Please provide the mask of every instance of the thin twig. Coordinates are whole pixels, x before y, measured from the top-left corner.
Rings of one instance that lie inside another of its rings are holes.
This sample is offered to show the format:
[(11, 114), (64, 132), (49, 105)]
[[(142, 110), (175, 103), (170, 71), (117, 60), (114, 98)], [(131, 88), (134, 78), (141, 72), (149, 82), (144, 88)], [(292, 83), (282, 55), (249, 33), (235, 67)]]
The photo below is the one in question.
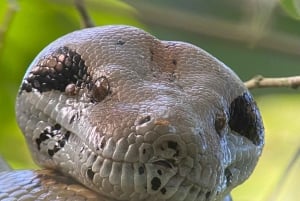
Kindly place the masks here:
[(76, 0), (74, 1), (75, 5), (75, 6), (79, 13), (82, 19), (84, 27), (86, 28), (90, 27), (94, 27), (95, 26), (90, 16), (89, 15), (85, 6), (84, 0)]
[(283, 77), (275, 78), (266, 78), (262, 76), (258, 75), (260, 76), (256, 76), (249, 80), (244, 83), (248, 89), (261, 88), (280, 87), (286, 87), (294, 89), (298, 89), (296, 88), (300, 87), (300, 76)]

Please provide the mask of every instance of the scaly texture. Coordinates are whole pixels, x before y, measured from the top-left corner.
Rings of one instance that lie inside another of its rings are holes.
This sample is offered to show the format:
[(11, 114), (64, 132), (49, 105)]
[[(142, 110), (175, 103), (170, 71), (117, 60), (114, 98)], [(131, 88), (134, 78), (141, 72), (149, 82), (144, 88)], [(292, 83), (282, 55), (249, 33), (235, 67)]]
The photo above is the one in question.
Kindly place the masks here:
[(262, 121), (254, 100), (239, 78), (226, 66), (208, 53), (197, 47), (183, 42), (161, 41), (139, 29), (127, 26), (104, 26), (76, 31), (60, 38), (52, 43), (39, 54), (30, 66), (23, 80), (17, 99), (16, 107), (18, 123), (25, 136), (33, 156), (37, 163), (46, 168), (55, 169), (71, 177), (99, 194), (102, 200), (153, 201), (207, 201), (224, 199), (233, 188), (247, 179), (252, 172), (261, 153), (264, 142)]

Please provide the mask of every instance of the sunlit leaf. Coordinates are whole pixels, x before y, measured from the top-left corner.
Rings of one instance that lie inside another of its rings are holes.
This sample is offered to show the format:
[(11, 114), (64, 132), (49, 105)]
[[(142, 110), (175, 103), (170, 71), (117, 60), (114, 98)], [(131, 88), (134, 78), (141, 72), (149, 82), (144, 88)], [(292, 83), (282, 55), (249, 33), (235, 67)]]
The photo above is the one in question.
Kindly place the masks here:
[(293, 18), (300, 20), (300, 1), (298, 0), (281, 0), (280, 2), (282, 7), (288, 15), (292, 17)]

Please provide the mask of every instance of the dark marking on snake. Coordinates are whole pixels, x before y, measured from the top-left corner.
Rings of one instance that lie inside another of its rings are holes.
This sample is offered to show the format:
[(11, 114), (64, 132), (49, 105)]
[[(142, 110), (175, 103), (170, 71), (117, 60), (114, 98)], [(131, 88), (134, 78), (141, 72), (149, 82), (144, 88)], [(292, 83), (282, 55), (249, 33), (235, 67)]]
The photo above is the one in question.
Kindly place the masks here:
[(140, 166), (138, 169), (138, 171), (140, 175), (144, 174), (145, 170), (143, 166)]
[(102, 149), (105, 147), (106, 143), (106, 139), (104, 137), (101, 141), (100, 146), (101, 150)]
[[(42, 93), (47, 91), (54, 90), (58, 90), (64, 92), (69, 84), (81, 84), (90, 82), (90, 77), (87, 71), (87, 67), (85, 66), (85, 62), (78, 53), (64, 46), (56, 50), (52, 54), (42, 58), (31, 70), (24, 79), (21, 88), (20, 93), (24, 91), (30, 92), (34, 89)], [(81, 86), (77, 86), (78, 88), (83, 87)], [(70, 92), (70, 89), (66, 90)]]
[(92, 171), (92, 167), (89, 167), (87, 170), (87, 175), (90, 180), (94, 180), (93, 179), (95, 173)]
[(151, 189), (155, 191), (159, 189), (161, 185), (161, 181), (158, 177), (154, 177), (151, 181)]
[(167, 188), (163, 188), (159, 191), (163, 194), (165, 194), (167, 190), (165, 189)]
[(223, 113), (217, 113), (215, 118), (215, 122), (214, 125), (216, 130), (219, 135), (223, 134), (222, 133), (222, 130), (225, 128), (226, 124), (226, 117), (225, 113), (221, 112)]
[[(69, 138), (70, 134), (69, 130), (64, 133), (61, 130), (61, 126), (60, 124), (56, 124), (53, 126), (47, 126), (40, 135), (35, 141), (37, 145), (37, 149), (40, 150), (41, 150), (41, 146), (46, 146), (48, 154), (51, 157), (62, 148), (64, 147)], [(46, 143), (46, 145), (41, 144), (46, 141), (48, 140), (55, 141), (54, 146), (51, 148), (48, 147)]]
[(172, 62), (173, 65), (177, 65), (177, 60), (175, 59), (173, 59)]
[(226, 168), (224, 172), (224, 174), (226, 178), (226, 185), (229, 186), (231, 185), (232, 181), (232, 177), (233, 175), (229, 168)]
[(172, 149), (176, 151), (174, 155), (172, 156), (177, 157), (179, 155), (178, 144), (177, 142), (171, 141), (166, 142), (168, 143), (168, 148)]
[(118, 45), (122, 45), (121, 46), (125, 44), (125, 41), (121, 40), (118, 40), (116, 44)]
[(211, 194), (211, 192), (209, 190), (205, 195), (206, 199), (210, 199), (209, 198)]
[(92, 102), (99, 102), (103, 100), (104, 100), (105, 97), (111, 93), (110, 89), (110, 85), (108, 79), (104, 76), (100, 76), (102, 77), (97, 78), (94, 82), (90, 87)]
[(150, 55), (150, 60), (153, 61), (154, 57), (154, 53), (153, 49), (150, 48), (150, 53), (151, 57)]
[(178, 146), (177, 142), (172, 141), (168, 141), (168, 148), (170, 148), (176, 150), (177, 148), (177, 144)]
[(162, 172), (159, 168), (157, 171), (158, 175), (162, 175)]
[(247, 138), (251, 141), (256, 145), (260, 146), (263, 142), (263, 134), (264, 130), (263, 126), (261, 122), (261, 117), (259, 111), (255, 102), (249, 92), (245, 92), (245, 93), (240, 96), (239, 96), (231, 103), (230, 108), (230, 117), (229, 124), (230, 128), (243, 136)]

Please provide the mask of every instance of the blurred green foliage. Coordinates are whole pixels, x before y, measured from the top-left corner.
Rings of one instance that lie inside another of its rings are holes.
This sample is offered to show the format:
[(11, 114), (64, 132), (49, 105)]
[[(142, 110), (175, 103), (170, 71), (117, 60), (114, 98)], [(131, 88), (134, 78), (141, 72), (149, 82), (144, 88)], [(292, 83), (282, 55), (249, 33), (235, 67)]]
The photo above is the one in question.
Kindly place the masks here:
[[(18, 128), (15, 118), (14, 105), (18, 88), (26, 69), (39, 51), (56, 38), (70, 32), (81, 28), (81, 20), (71, 0), (26, 0), (14, 1), (0, 1), (0, 113), (0, 155), (4, 157), (13, 168), (37, 168), (31, 160), (21, 133)], [(227, 21), (232, 20), (236, 22), (243, 18), (243, 10), (236, 0), (232, 0), (222, 5), (217, 0), (205, 1), (192, 0), (188, 1), (175, 0), (155, 1), (141, 1), (127, 0), (126, 2), (115, 0), (87, 0), (87, 6), (92, 17), (97, 25), (114, 24), (125, 24), (144, 28), (159, 38), (167, 40), (177, 40), (188, 41), (201, 47), (216, 56), (232, 68), (244, 81), (257, 74), (262, 74), (266, 76), (287, 76), (300, 74), (300, 63), (299, 52), (292, 54), (279, 52), (275, 49), (259, 48), (253, 43), (229, 40), (210, 36), (201, 32), (194, 32), (189, 29), (175, 27), (168, 24), (163, 24), (161, 19), (156, 19), (154, 14), (147, 14), (144, 10), (148, 5), (143, 7), (140, 2), (151, 2), (155, 9), (160, 12), (166, 12), (166, 19), (168, 9), (174, 8), (178, 12), (186, 11), (191, 14), (208, 16)], [(266, 200), (276, 185), (288, 162), (299, 146), (300, 139), (298, 133), (300, 129), (298, 122), (300, 122), (299, 91), (294, 91), (290, 89), (274, 90), (254, 90), (255, 94), (265, 122), (266, 130), (266, 145), (263, 155), (253, 176), (243, 185), (234, 191), (234, 197), (239, 201)], [(268, 28), (267, 32), (280, 31), (298, 37), (300, 45), (300, 29), (299, 22), (285, 16), (280, 10), (272, 18), (272, 29)], [(285, 184), (278, 200), (295, 200), (300, 197), (297, 187), (293, 182), (298, 181), (300, 176), (298, 171), (290, 172), (290, 183)], [(174, 15), (173, 25), (180, 22)], [(279, 92), (284, 94), (273, 94)]]
[(282, 6), (287, 13), (292, 17), (296, 19), (300, 20), (300, 1), (298, 0), (282, 0), (280, 1)]

